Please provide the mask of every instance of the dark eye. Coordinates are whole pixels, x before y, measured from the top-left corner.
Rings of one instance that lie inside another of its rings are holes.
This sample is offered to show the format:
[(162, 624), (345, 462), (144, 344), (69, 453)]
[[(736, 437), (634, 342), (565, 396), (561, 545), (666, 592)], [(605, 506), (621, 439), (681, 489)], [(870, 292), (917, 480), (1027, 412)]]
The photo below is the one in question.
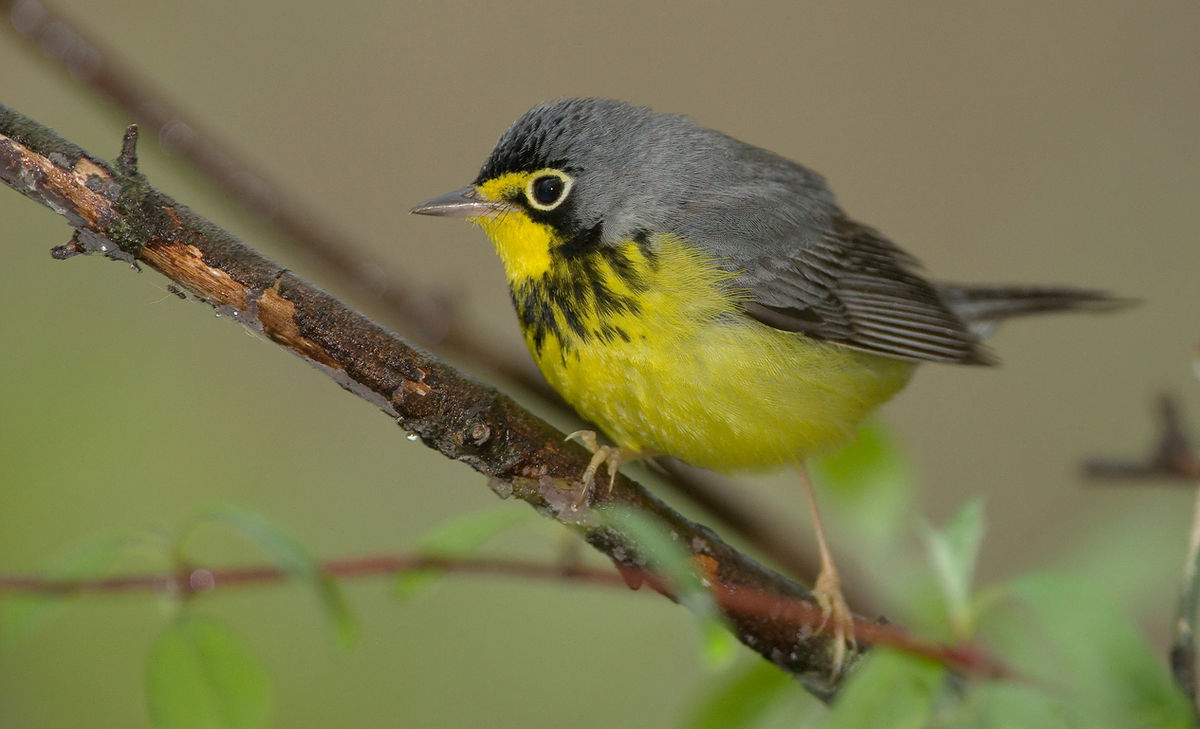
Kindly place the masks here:
[(565, 187), (564, 180), (557, 176), (545, 175), (536, 179), (533, 183), (532, 188), (534, 200), (540, 205), (549, 207), (559, 201), (563, 194)]

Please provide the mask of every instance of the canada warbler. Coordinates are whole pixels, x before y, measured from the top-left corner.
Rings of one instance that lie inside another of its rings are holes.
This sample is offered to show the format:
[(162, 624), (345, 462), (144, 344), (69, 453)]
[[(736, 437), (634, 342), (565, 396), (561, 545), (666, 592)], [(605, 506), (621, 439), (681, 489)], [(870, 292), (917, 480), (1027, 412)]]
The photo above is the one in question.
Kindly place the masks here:
[(617, 446), (598, 446), (593, 432), (575, 434), (596, 454), (582, 481), (588, 485), (602, 462), (613, 475), (624, 458), (664, 454), (722, 472), (799, 465), (817, 530), (823, 565), (813, 591), (836, 632), (836, 666), (854, 630), (802, 465), (803, 459), (851, 439), (863, 418), (906, 384), (917, 362), (988, 364), (993, 360), (979, 339), (1001, 318), (1038, 312), (1112, 306), (1117, 301), (1100, 292), (1056, 287), (958, 286), (929, 283), (918, 271), (915, 260), (879, 233), (846, 217), (820, 175), (775, 154), (700, 126), (684, 116), (661, 114), (613, 100), (589, 98), (550, 102), (527, 111), (499, 140), (472, 185), (417, 205), (415, 213), (463, 217), (483, 228), (499, 253), (528, 348), (546, 379), (584, 418), (600, 427)]

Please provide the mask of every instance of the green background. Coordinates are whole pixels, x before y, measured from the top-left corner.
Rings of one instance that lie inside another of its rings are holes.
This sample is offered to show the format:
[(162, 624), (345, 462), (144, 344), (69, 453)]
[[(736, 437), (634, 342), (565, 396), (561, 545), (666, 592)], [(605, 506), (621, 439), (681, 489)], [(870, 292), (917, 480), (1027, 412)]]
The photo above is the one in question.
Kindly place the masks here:
[[(846, 210), (916, 254), (939, 279), (969, 281), (1070, 283), (1107, 288), (1145, 301), (1119, 316), (1052, 318), (1008, 327), (993, 342), (1005, 363), (996, 369), (926, 367), (885, 412), (920, 474), (920, 516), (940, 523), (972, 495), (985, 495), (990, 523), (979, 576), (988, 582), (1049, 564), (1078, 566), (1102, 577), (1113, 559), (1138, 564), (1117, 591), (1154, 641), (1165, 642), (1191, 509), (1189, 490), (1096, 487), (1078, 478), (1085, 454), (1140, 454), (1152, 440), (1148, 400), (1160, 388), (1180, 393), (1191, 413), (1200, 413), (1190, 361), (1197, 338), (1200, 194), (1200, 7), (1193, 3), (763, 3), (650, 6), (644, 3), (518, 4), (315, 2), (74, 2), (56, 4), (347, 234), (393, 275), (447, 292), (505, 356), (524, 356), (497, 260), (481, 233), (467, 225), (407, 216), (410, 205), (469, 182), (496, 138), (526, 107), (555, 96), (608, 95), (674, 112), (804, 162), (827, 176)], [(95, 258), (55, 262), (46, 251), (70, 236), (63, 220), (10, 192), (0, 191), (4, 261), (0, 273), (0, 571), (33, 572), (92, 535), (177, 525), (212, 503), (236, 502), (282, 521), (322, 557), (408, 549), (432, 526), (456, 514), (499, 507), (482, 477), (412, 442), (369, 405), (344, 393), (316, 371), (202, 306), (170, 296), (161, 277)], [(346, 586), (363, 631), (358, 648), (340, 649), (303, 586), (271, 586), (207, 596), (198, 607), (231, 622), (265, 663), (276, 685), (277, 726), (625, 726), (671, 724), (715, 681), (697, 657), (695, 625), (666, 601), (619, 591), (455, 577), (432, 594), (398, 605), (382, 580)], [(24, 642), (0, 644), (0, 727), (146, 726), (141, 673), (148, 646), (171, 612), (166, 600), (133, 594), (82, 600)], [(0, 101), (40, 120), (95, 154), (115, 155), (128, 115), (78, 85), (9, 33), (0, 35)], [(146, 135), (139, 152), (150, 181), (309, 279), (378, 315), (360, 295), (245, 215)], [(800, 491), (792, 476), (745, 479), (746, 496), (795, 522), (797, 539), (810, 540)], [(535, 520), (504, 549), (551, 560), (564, 548), (556, 529)], [(195, 549), (217, 563), (258, 560), (246, 544), (213, 529)], [(863, 579), (851, 541), (832, 535), (849, 580)], [(843, 534), (853, 533), (854, 513), (834, 514)]]

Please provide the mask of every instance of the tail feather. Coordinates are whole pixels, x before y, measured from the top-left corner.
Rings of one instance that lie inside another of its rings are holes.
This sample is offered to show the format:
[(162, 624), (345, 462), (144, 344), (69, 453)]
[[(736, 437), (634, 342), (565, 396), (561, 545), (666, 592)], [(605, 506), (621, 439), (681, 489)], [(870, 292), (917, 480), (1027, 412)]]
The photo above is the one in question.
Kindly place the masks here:
[(1056, 286), (984, 285), (944, 285), (938, 289), (944, 300), (954, 313), (967, 323), (973, 332), (982, 339), (989, 335), (1000, 321), (1012, 317), (1043, 313), (1070, 311), (1102, 312), (1115, 310), (1136, 303), (1132, 300), (1113, 296), (1103, 291)]
[(1045, 286), (964, 286), (953, 285), (940, 287), (940, 293), (953, 312), (967, 323), (995, 321), (1011, 317), (1040, 313), (1077, 310), (1088, 311), (1109, 311), (1125, 307), (1135, 302), (1128, 299), (1115, 297), (1103, 291), (1065, 287)]

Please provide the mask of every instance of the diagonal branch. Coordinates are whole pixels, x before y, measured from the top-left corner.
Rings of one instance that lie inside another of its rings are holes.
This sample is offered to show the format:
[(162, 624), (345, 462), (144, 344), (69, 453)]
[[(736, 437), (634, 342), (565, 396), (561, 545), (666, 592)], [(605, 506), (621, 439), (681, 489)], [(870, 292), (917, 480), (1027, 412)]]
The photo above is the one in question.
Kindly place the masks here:
[[(239, 152), (213, 134), (115, 54), (66, 17), (39, 0), (0, 0), (0, 11), (8, 14), (6, 27), (68, 72), (73, 79), (107, 98), (156, 135), (164, 147), (182, 157), (248, 211), (275, 226), (299, 250), (319, 260), (326, 269), (341, 277), (355, 290), (374, 297), (396, 323), (410, 332), (419, 343), (482, 365), (498, 375), (561, 407), (563, 403), (533, 369), (529, 361), (500, 356), (450, 308), (450, 298), (418, 285), (415, 281), (399, 281), (380, 272), (385, 269), (355, 246), (263, 170), (253, 168)], [(793, 575), (815, 575), (818, 566), (810, 554), (798, 547), (792, 530), (778, 523), (770, 513), (736, 497), (736, 492), (669, 461), (664, 466), (667, 483)], [(867, 595), (846, 592), (852, 604), (867, 605)]]
[[(178, 286), (317, 367), (345, 389), (374, 404), (428, 446), (488, 477), (489, 486), (503, 498), (516, 497), (574, 530), (620, 567), (646, 568), (630, 536), (595, 519), (590, 510), (578, 508), (577, 479), (590, 457), (580, 446), (564, 443), (562, 434), (508, 398), (408, 344), (334, 298), (252, 250), (221, 229), (150, 186), (132, 166), (134, 157), (130, 143), (115, 164), (96, 159), (32, 120), (0, 104), (0, 181), (62, 215), (75, 230), (71, 243), (56, 249), (58, 258), (85, 251), (156, 269)], [(812, 603), (808, 590), (742, 555), (704, 527), (688, 521), (627, 478), (618, 477), (610, 499), (656, 518), (702, 569), (715, 591), (736, 595), (744, 589)], [(740, 640), (780, 667), (800, 677), (813, 692), (827, 695), (832, 653), (828, 636), (794, 628), (794, 623), (748, 613), (722, 602), (724, 617)]]
[(442, 350), (484, 365), (504, 377), (546, 397), (555, 397), (529, 364), (498, 355), (450, 309), (451, 297), (381, 274), (384, 268), (356, 249), (346, 237), (262, 170), (252, 168), (243, 156), (219, 139), (94, 40), (90, 39), (64, 17), (38, 0), (0, 0), (0, 11), (8, 16), (6, 25), (19, 37), (41, 48), (46, 55), (70, 71), (73, 78), (83, 82), (131, 114), (147, 130), (152, 131), (166, 148), (183, 158), (252, 214), (270, 223), (326, 269), (352, 283), (356, 290), (366, 293), (392, 312), (423, 341), (437, 344)]

